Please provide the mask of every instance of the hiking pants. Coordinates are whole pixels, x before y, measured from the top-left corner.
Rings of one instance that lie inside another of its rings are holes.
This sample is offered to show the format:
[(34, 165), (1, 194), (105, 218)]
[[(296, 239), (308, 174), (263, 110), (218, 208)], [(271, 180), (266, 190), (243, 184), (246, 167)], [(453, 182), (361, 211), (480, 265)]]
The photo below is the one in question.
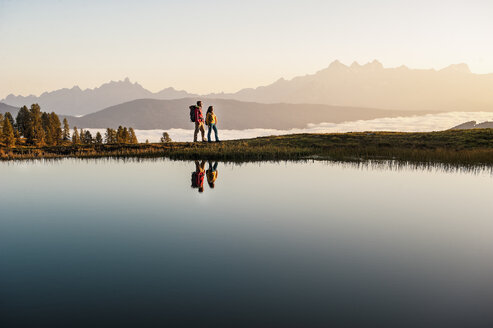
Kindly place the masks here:
[(219, 142), (218, 135), (216, 124), (215, 125), (214, 123), (209, 125), (208, 134), (208, 141), (211, 142), (211, 134), (212, 130), (214, 130), (216, 143), (218, 140)]
[(195, 143), (197, 140), (197, 136), (199, 131), (201, 132), (202, 140), (202, 141), (206, 141), (205, 137), (205, 133), (204, 122), (195, 122), (194, 140)]

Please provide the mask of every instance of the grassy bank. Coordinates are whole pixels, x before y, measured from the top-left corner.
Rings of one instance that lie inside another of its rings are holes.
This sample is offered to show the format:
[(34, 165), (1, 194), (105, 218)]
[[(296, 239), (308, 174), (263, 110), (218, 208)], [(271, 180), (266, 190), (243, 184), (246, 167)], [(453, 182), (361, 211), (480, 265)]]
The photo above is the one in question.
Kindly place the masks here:
[(461, 130), (425, 133), (402, 133), (380, 132), (325, 134), (302, 134), (229, 141), (218, 143), (189, 143), (139, 144), (68, 145), (64, 146), (40, 147), (19, 146), (14, 148), (0, 147), (0, 158), (4, 160), (71, 157), (84, 158), (113, 157), (165, 157), (173, 159), (205, 159), (231, 161), (290, 160), (313, 158), (336, 160), (364, 160), (368, 159), (389, 160), (399, 160), (413, 162), (434, 162), (456, 164), (493, 164), (493, 128), (477, 130)]

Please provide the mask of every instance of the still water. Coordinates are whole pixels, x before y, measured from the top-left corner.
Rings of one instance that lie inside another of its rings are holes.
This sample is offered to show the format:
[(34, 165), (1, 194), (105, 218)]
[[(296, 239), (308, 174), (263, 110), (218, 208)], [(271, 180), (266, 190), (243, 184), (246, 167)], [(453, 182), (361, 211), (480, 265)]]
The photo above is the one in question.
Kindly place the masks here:
[[(363, 165), (314, 162), (218, 164), (214, 189), (208, 183), (208, 172), (204, 175), (203, 192), (191, 187), (195, 162), (92, 160), (62, 160), (62, 161), (0, 163), (0, 327), (37, 327), (155, 326), (164, 327), (326, 327), (330, 326), (457, 327), (492, 327), (493, 320), (493, 176), (489, 170), (462, 170), (384, 165)], [(205, 162), (205, 170), (215, 166)]]

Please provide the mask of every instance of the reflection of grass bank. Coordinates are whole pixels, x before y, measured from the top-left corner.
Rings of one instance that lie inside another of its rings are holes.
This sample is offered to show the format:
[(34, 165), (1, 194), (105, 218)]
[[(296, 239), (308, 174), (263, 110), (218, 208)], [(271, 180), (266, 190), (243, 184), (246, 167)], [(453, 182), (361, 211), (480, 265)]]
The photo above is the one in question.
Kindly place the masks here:
[(183, 143), (120, 145), (89, 145), (42, 147), (22, 147), (11, 149), (0, 147), (0, 158), (5, 159), (57, 158), (64, 157), (96, 158), (101, 157), (168, 157), (174, 159), (212, 159), (229, 161), (288, 160), (311, 158), (338, 160), (393, 159), (415, 162), (435, 162), (463, 164), (493, 164), (493, 129), (449, 131), (426, 133), (401, 133), (379, 132), (327, 134), (302, 134), (229, 141), (218, 143)]

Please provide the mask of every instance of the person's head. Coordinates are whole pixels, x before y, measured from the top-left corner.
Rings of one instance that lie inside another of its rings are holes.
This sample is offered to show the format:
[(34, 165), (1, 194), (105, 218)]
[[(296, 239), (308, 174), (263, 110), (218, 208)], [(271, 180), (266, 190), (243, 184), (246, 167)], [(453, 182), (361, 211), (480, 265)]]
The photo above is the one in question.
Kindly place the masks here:
[(215, 185), (215, 183), (214, 182), (210, 182), (208, 183), (210, 188), (213, 189), (214, 189)]
[(208, 113), (213, 113), (214, 108), (212, 107), (214, 106), (209, 106), (207, 112)]
[(202, 107), (202, 101), (197, 101), (197, 105), (198, 107)]
[(204, 189), (203, 186), (199, 187), (199, 193), (201, 193), (205, 190)]

